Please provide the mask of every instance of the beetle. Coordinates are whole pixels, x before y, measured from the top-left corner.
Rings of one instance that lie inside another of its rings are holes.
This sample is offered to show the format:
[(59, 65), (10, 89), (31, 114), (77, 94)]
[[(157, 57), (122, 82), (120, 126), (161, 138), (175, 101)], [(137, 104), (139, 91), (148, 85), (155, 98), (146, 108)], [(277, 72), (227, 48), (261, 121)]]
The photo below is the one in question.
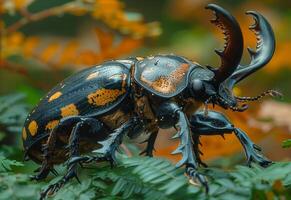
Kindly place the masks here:
[[(205, 7), (213, 11), (215, 18), (210, 21), (221, 29), (225, 37), (224, 50), (215, 50), (221, 59), (220, 67), (203, 66), (184, 57), (175, 55), (160, 55), (144, 57), (134, 57), (121, 60), (108, 61), (101, 64), (81, 71), (69, 77), (52, 89), (40, 102), (27, 117), (23, 128), (22, 135), (26, 158), (42, 165), (33, 179), (38, 180), (45, 179), (50, 172), (55, 174), (54, 165), (67, 161), (68, 165), (67, 172), (60, 181), (49, 186), (42, 194), (43, 199), (49, 193), (56, 192), (69, 180), (77, 176), (77, 164), (88, 163), (94, 161), (109, 161), (111, 165), (115, 163), (115, 152), (125, 135), (133, 138), (144, 132), (149, 133), (146, 149), (141, 153), (152, 157), (155, 142), (159, 128), (165, 129), (173, 127), (177, 128), (177, 134), (172, 138), (180, 138), (180, 144), (173, 154), (182, 153), (182, 159), (177, 163), (177, 167), (185, 166), (185, 170), (190, 179), (195, 179), (208, 190), (208, 185), (205, 177), (196, 170), (200, 165), (205, 166), (199, 156), (199, 136), (204, 135), (222, 135), (226, 133), (234, 133), (244, 148), (248, 163), (255, 162), (264, 167), (269, 166), (272, 162), (260, 153), (260, 147), (253, 143), (246, 133), (236, 127), (220, 112), (207, 110), (207, 104), (217, 105), (223, 108), (238, 112), (244, 112), (248, 107), (246, 102), (258, 100), (264, 96), (280, 96), (280, 92), (269, 90), (255, 97), (241, 97), (233, 95), (233, 87), (239, 82), (267, 64), (271, 59), (275, 49), (275, 41), (272, 29), (267, 20), (259, 12), (249, 11), (245, 13), (254, 17), (255, 23), (249, 27), (257, 35), (257, 43), (256, 50), (248, 49), (251, 56), (251, 63), (242, 67), (240, 63), (243, 52), (243, 37), (239, 24), (231, 14), (220, 6), (211, 3)], [(83, 155), (97, 149), (103, 156), (95, 156)], [(204, 110), (197, 109), (204, 104)]]

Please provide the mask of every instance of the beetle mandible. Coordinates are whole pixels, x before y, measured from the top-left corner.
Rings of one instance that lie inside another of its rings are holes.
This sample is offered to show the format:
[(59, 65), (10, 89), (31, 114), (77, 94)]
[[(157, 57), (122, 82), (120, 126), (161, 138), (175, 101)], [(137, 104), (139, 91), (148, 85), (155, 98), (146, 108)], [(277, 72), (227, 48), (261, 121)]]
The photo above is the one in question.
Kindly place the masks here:
[[(49, 186), (42, 194), (42, 199), (49, 193), (57, 191), (70, 179), (77, 176), (76, 168), (78, 163), (86, 163), (94, 161), (109, 161), (111, 165), (115, 163), (115, 151), (121, 143), (124, 136), (135, 137), (144, 132), (150, 133), (146, 148), (142, 153), (151, 157), (159, 128), (166, 128), (177, 127), (177, 134), (173, 137), (180, 139), (180, 145), (173, 153), (182, 153), (182, 159), (177, 163), (177, 167), (184, 166), (189, 178), (197, 180), (208, 190), (206, 178), (197, 171), (199, 165), (204, 165), (199, 156), (199, 136), (204, 135), (222, 135), (226, 133), (234, 133), (244, 148), (248, 163), (253, 161), (264, 167), (272, 162), (260, 154), (260, 148), (252, 142), (245, 132), (235, 126), (221, 113), (207, 109), (207, 104), (217, 105), (225, 109), (241, 112), (247, 110), (247, 105), (239, 102), (255, 101), (267, 95), (280, 97), (280, 93), (273, 90), (269, 90), (255, 97), (243, 97), (235, 96), (232, 91), (234, 86), (239, 82), (267, 64), (272, 57), (275, 47), (275, 40), (271, 26), (263, 16), (257, 12), (251, 10), (245, 13), (254, 17), (255, 23), (249, 27), (257, 36), (257, 45), (255, 50), (247, 48), (251, 56), (251, 63), (244, 66), (240, 65), (243, 49), (243, 36), (239, 25), (235, 18), (227, 11), (215, 4), (210, 4), (205, 7), (213, 11), (215, 18), (210, 21), (221, 29), (225, 37), (225, 45), (223, 50), (215, 50), (221, 59), (220, 67), (204, 67), (183, 57), (175, 55), (162, 55), (130, 58), (122, 60), (107, 61), (102, 64), (79, 72), (66, 79), (50, 91), (47, 96), (43, 98), (35, 109), (30, 113), (25, 122), (22, 135), (26, 158), (42, 164), (37, 173), (32, 179), (40, 180), (46, 178), (50, 172), (55, 173), (54, 165), (62, 163), (67, 160), (68, 165), (67, 172), (60, 181)], [(89, 156), (84, 154), (97, 149), (101, 150), (104, 156)], [(204, 112), (196, 109), (203, 104), (205, 105)]]

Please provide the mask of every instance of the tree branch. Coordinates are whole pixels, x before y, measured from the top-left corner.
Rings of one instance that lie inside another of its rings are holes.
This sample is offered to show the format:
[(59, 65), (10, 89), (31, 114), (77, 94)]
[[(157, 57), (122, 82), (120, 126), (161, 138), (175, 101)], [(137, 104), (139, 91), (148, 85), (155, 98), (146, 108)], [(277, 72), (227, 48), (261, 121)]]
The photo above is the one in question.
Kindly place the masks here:
[(37, 13), (30, 13), (27, 9), (27, 7), (25, 7), (20, 10), (20, 14), (24, 17), (20, 19), (20, 20), (9, 26), (6, 30), (5, 34), (8, 34), (17, 30), (29, 23), (32, 22), (39, 21), (48, 17), (52, 16), (56, 16), (62, 14), (67, 11), (70, 11), (77, 6), (80, 7), (81, 6), (86, 9), (90, 10), (90, 7), (84, 6), (79, 3), (77, 5), (76, 2), (70, 2), (60, 6), (54, 7), (41, 11)]

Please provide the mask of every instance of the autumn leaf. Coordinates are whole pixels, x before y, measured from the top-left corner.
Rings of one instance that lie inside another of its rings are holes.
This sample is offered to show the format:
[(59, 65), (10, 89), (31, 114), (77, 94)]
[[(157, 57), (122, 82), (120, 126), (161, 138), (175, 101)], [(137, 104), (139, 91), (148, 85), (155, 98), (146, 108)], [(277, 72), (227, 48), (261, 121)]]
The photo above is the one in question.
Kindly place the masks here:
[[(14, 0), (12, 1), (4, 1), (3, 7), (1, 7), (1, 12), (14, 16), (16, 11), (22, 17), (17, 21), (8, 26), (5, 21), (1, 19), (0, 24), (3, 24), (3, 29), (1, 29), (1, 48), (3, 51), (1, 54), (1, 59), (6, 59), (14, 55), (19, 55), (26, 59), (31, 59), (51, 67), (58, 69), (65, 67), (83, 67), (93, 65), (107, 59), (113, 59), (129, 53), (141, 46), (144, 38), (159, 35), (158, 24), (154, 23), (145, 23), (142, 17), (128, 17), (123, 3), (118, 0), (72, 1), (36, 12), (31, 13), (27, 8), (35, 2), (28, 0), (24, 1)], [(83, 42), (84, 39), (80, 33), (74, 37), (41, 35), (35, 34), (34, 35), (23, 33), (20, 29), (30, 24), (55, 16), (63, 16), (66, 12), (78, 17), (88, 14), (94, 19), (101, 22), (107, 26), (105, 28), (94, 23), (89, 30), (95, 31), (97, 35), (90, 35), (92, 42), (95, 42), (99, 49), (90, 47)], [(139, 13), (135, 15), (141, 16)]]

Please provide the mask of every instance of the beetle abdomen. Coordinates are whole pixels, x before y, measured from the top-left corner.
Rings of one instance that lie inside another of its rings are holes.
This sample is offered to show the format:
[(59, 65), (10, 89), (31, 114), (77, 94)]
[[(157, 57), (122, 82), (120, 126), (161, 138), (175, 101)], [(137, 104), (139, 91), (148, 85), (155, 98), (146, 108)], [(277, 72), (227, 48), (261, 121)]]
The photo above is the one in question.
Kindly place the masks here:
[(107, 62), (102, 65), (83, 70), (66, 79), (50, 91), (46, 97), (42, 99), (36, 108), (30, 113), (25, 122), (23, 133), (24, 146), (27, 151), (31, 146), (42, 138), (46, 137), (54, 127), (58, 125), (59, 121), (64, 118), (70, 116), (75, 116), (97, 117), (113, 109), (119, 105), (128, 94), (130, 83), (130, 71), (128, 67), (121, 63), (111, 61), (113, 62)]

